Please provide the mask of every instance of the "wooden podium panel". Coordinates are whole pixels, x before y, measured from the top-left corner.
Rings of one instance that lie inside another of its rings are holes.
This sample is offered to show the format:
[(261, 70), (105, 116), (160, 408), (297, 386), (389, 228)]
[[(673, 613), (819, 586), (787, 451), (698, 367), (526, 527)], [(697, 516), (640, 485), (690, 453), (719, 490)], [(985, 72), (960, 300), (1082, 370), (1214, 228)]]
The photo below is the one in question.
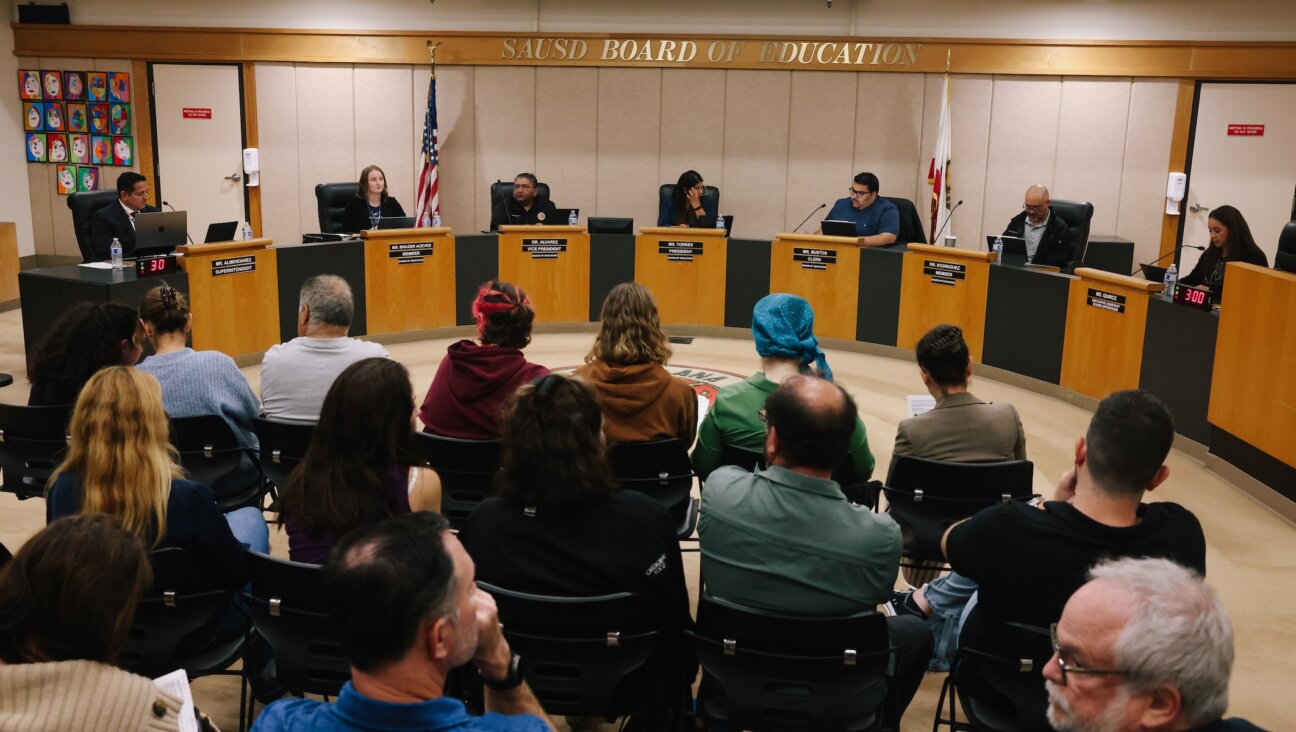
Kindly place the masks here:
[(723, 230), (674, 227), (644, 227), (636, 238), (634, 267), (635, 281), (652, 291), (656, 299), (662, 324), (724, 325), (725, 285), (727, 270), (727, 238)]
[(278, 312), (279, 308), (277, 254), (270, 239), (261, 238), (234, 242), (180, 246), (176, 251), (185, 255), (178, 260), (188, 276), (190, 305), (193, 313), (192, 344), (196, 350), (217, 350), (232, 356), (260, 352), (279, 342)]
[(770, 269), (770, 293), (789, 293), (805, 298), (814, 310), (816, 336), (855, 340), (856, 336), (860, 257), (856, 238), (808, 234), (778, 233), (771, 246)]
[(499, 227), (498, 249), (499, 279), (518, 285), (528, 294), (536, 313), (535, 322), (589, 322), (590, 258), (590, 236), (582, 226), (539, 226), (505, 225)]
[(0, 222), (0, 303), (19, 299), (18, 275), (20, 270), (16, 236), (16, 225), (12, 222)]
[(1242, 263), (1227, 263), (1226, 274), (1229, 296), (1221, 303), (1208, 413), (1209, 422), (1296, 469), (1296, 318), (1296, 275)]
[(1060, 386), (1100, 399), (1115, 391), (1139, 387), (1149, 294), (1162, 290), (1162, 283), (1086, 268), (1079, 268), (1074, 271), (1077, 277), (1070, 284)]
[(993, 253), (914, 243), (908, 245), (902, 271), (900, 308), (896, 344), (898, 348), (914, 349), (923, 335), (939, 323), (961, 327), (972, 361), (981, 362), (984, 339), (986, 306), (989, 285), (990, 263), (997, 257)]
[(453, 326), (455, 322), (455, 241), (449, 227), (369, 230), (360, 233), (364, 244), (366, 316), (368, 334), (390, 333)]

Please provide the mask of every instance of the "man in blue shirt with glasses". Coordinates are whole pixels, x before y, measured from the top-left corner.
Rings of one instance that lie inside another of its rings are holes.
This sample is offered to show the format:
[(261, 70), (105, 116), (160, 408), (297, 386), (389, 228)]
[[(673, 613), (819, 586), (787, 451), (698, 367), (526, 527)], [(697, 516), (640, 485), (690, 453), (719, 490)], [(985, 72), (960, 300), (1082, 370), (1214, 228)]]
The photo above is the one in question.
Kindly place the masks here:
[(897, 241), (900, 227), (898, 210), (894, 204), (880, 196), (878, 177), (871, 172), (862, 172), (854, 177), (848, 197), (836, 200), (826, 219), (853, 222), (856, 228), (857, 243), (862, 246), (875, 247), (890, 245)]

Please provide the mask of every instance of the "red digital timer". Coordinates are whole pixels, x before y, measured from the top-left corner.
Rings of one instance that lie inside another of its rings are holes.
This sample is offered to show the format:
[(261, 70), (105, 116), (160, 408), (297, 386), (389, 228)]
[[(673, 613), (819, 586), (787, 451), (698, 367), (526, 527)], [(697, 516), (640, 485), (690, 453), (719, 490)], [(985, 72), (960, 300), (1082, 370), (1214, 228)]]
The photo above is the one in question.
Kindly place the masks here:
[(1210, 310), (1212, 306), (1211, 296), (1208, 292), (1191, 287), (1177, 284), (1174, 291), (1173, 300), (1175, 303), (1189, 306), (1204, 310)]
[(137, 277), (148, 277), (168, 274), (178, 272), (178, 265), (175, 257), (170, 255), (151, 257), (144, 257), (136, 259), (136, 271)]

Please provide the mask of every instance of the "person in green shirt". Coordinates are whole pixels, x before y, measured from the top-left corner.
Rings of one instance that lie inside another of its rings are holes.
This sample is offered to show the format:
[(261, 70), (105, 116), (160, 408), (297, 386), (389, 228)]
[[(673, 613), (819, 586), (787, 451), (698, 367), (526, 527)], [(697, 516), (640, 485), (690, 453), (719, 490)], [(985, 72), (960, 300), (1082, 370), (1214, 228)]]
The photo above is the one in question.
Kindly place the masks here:
[[(789, 377), (798, 374), (816, 374), (831, 382), (833, 374), (813, 332), (814, 313), (810, 304), (804, 298), (784, 293), (775, 293), (762, 298), (754, 307), (752, 329), (756, 350), (761, 358), (761, 370), (743, 382), (724, 387), (719, 391), (715, 403), (703, 420), (691, 458), (695, 469), (702, 480), (723, 464), (722, 453), (727, 444), (754, 450), (762, 450), (765, 444), (766, 426), (761, 414), (766, 400), (779, 384)], [(857, 418), (849, 443), (850, 484), (859, 484), (870, 480), (875, 464), (862, 421)]]

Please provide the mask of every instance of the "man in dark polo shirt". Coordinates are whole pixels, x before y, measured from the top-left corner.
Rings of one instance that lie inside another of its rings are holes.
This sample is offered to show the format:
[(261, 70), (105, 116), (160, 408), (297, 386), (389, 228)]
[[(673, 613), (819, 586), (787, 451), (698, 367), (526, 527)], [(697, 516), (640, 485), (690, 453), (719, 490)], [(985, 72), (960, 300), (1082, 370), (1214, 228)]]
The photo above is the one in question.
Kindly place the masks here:
[(854, 177), (848, 197), (836, 201), (826, 218), (830, 220), (851, 222), (855, 224), (858, 245), (871, 247), (885, 246), (897, 242), (900, 226), (899, 212), (895, 205), (880, 196), (880, 185), (876, 174), (863, 172)]
[(497, 232), (499, 225), (527, 225), (565, 223), (553, 221), (555, 207), (550, 200), (538, 200), (538, 182), (534, 173), (520, 173), (515, 177), (512, 196), (493, 204), (490, 229)]

